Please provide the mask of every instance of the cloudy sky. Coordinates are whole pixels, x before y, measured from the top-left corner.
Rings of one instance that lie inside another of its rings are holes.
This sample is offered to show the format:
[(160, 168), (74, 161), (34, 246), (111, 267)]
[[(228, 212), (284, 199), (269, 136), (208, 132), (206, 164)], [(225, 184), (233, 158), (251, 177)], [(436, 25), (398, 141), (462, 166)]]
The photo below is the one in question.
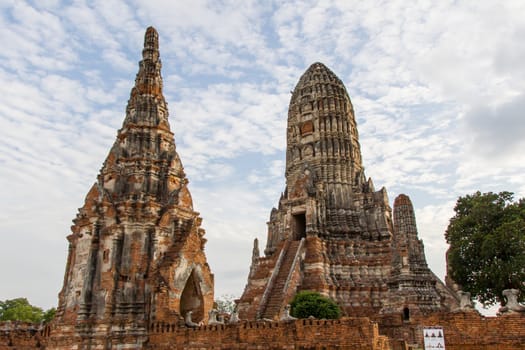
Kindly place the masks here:
[(56, 305), (63, 278), (71, 222), (94, 180), (125, 116), (125, 108), (140, 60), (145, 29), (151, 25), (159, 31), (165, 93), (177, 146), (189, 180), (196, 210), (200, 212), (208, 241), (206, 252), (216, 280), (216, 295), (241, 294), (246, 282), (253, 239), (257, 236), (264, 247), (267, 219), (284, 186), (285, 128), (290, 92), (307, 66), (321, 60), (345, 82), (355, 109), (366, 175), (372, 178), (376, 188), (386, 187), (391, 201), (400, 193), (409, 194), (415, 206), (420, 237), (424, 239), (428, 263), (441, 278), (445, 275), (445, 230), (457, 197), (479, 190), (483, 192), (508, 190), (525, 197), (525, 94), (525, 1), (512, 1), (205, 1), (120, 1), (0, 0), (0, 285), (0, 300), (24, 296), (44, 309)]

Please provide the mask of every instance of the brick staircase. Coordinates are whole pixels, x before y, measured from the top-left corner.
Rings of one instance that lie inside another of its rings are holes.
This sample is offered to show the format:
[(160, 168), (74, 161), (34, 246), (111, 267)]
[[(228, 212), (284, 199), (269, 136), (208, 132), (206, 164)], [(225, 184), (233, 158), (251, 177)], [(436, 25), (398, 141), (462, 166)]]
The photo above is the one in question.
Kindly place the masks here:
[(262, 314), (262, 318), (269, 319), (273, 319), (274, 316), (279, 315), (281, 307), (283, 306), (284, 288), (294, 261), (296, 255), (301, 242), (302, 241), (292, 241), (290, 242), (282, 248), (286, 250), (284, 254), (283, 260), (275, 279), (270, 291), (268, 299), (264, 307), (264, 311)]

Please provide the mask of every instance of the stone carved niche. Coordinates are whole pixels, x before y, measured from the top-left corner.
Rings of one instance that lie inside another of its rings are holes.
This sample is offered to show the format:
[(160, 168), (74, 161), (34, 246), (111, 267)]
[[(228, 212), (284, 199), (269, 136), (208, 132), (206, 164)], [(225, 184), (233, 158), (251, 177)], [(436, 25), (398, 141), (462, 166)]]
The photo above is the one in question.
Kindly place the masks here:
[(310, 144), (306, 144), (308, 145), (305, 145), (302, 152), (303, 158), (309, 158), (313, 156), (314, 156), (314, 150), (312, 145)]
[[(295, 199), (302, 198), (311, 197), (315, 196), (316, 192), (315, 184), (317, 179), (315, 172), (307, 163), (303, 168), (303, 171), (301, 175), (299, 175), (291, 187), (289, 199)], [(311, 146), (307, 146), (311, 149)]]
[(314, 126), (312, 121), (310, 120), (308, 121), (306, 121), (301, 127), (301, 136), (304, 136), (312, 134), (314, 130)]
[(192, 320), (196, 322), (200, 322), (204, 317), (204, 303), (202, 293), (199, 286), (198, 279), (195, 274), (193, 270), (189, 276), (180, 298), (180, 311), (181, 315), (186, 315), (188, 311), (192, 311)]

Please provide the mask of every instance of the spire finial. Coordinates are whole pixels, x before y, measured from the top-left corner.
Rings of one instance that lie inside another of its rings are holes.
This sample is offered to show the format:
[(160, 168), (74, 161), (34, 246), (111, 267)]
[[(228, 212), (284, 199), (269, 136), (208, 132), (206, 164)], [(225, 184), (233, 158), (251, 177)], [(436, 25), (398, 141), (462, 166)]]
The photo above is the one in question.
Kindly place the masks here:
[[(162, 92), (162, 81), (161, 70), (162, 66), (160, 57), (159, 46), (159, 36), (155, 28), (149, 26), (146, 31), (144, 38), (144, 47), (142, 51), (143, 58), (139, 63), (139, 70), (136, 76), (135, 85), (132, 89), (126, 110), (129, 115), (133, 115), (137, 118), (146, 119), (150, 117), (152, 112), (159, 110), (159, 118), (154, 118), (155, 123), (164, 123), (168, 125), (167, 119), (168, 117), (167, 107)], [(153, 96), (156, 100), (155, 102), (147, 100)], [(126, 118), (127, 122), (133, 119)], [(152, 103), (156, 104), (156, 107), (152, 106)], [(136, 118), (133, 122), (137, 122)]]
[(145, 35), (144, 40), (143, 59), (151, 59), (156, 60), (159, 56), (159, 38), (158, 33), (154, 27), (151, 26), (147, 28)]

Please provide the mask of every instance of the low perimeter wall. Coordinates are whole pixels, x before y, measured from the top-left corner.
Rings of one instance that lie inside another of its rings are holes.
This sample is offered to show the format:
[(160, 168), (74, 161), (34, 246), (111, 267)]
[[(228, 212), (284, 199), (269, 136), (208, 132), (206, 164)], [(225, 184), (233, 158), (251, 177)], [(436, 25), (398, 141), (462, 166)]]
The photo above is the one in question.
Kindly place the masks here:
[(391, 348), (387, 338), (379, 335), (378, 325), (367, 318), (344, 318), (339, 320), (316, 320), (306, 319), (287, 322), (246, 322), (236, 325), (226, 325), (204, 326), (196, 329), (178, 328), (162, 325), (158, 328), (154, 326), (154, 332), (150, 332), (148, 349), (196, 349), (311, 349), (320, 349), (387, 350)]
[[(392, 315), (383, 317), (378, 324), (366, 318), (343, 318), (339, 320), (317, 320), (307, 319), (288, 322), (245, 322), (235, 325), (225, 325), (203, 326), (193, 329), (165, 323), (153, 323), (149, 325), (147, 340), (143, 345), (143, 349), (174, 350), (183, 349), (188, 350), (253, 349), (281, 349), (316, 350), (348, 349), (357, 350), (410, 350), (423, 349), (423, 328), (428, 327), (442, 327), (447, 350), (512, 350), (525, 349), (525, 315), (513, 314), (497, 317), (485, 317), (475, 312), (456, 312), (454, 313), (440, 313), (403, 320), (400, 315)], [(59, 327), (39, 327), (29, 324), (12, 324), (0, 323), (0, 350), (50, 349), (56, 347), (49, 342), (50, 336), (67, 338), (74, 342), (74, 337), (69, 336)], [(111, 347), (120, 348), (116, 342)]]
[(401, 315), (395, 315), (387, 316), (380, 321), (380, 333), (386, 335), (394, 345), (404, 341), (407, 349), (424, 349), (423, 334), (423, 329), (427, 327), (443, 327), (446, 350), (525, 350), (525, 315), (516, 313), (495, 317), (485, 317), (474, 311), (465, 311), (441, 313), (435, 313), (425, 316), (417, 316), (407, 321), (403, 320)]
[(50, 327), (37, 324), (20, 322), (0, 322), (0, 350), (8, 349), (12, 350), (14, 349), (18, 350), (39, 349), (44, 348), (51, 331)]
[[(286, 322), (244, 322), (234, 325), (212, 325), (195, 328), (180, 327), (175, 324), (170, 324), (162, 322), (149, 324), (148, 339), (143, 345), (142, 349), (169, 350), (244, 349), (248, 350), (263, 349), (279, 349), (324, 350), (341, 349), (364, 350), (389, 350), (391, 347), (387, 337), (379, 335), (378, 324), (366, 318), (345, 318), (338, 320), (319, 320), (311, 319)], [(87, 349), (86, 345), (78, 347), (74, 343), (76, 337), (71, 332), (70, 327), (47, 327), (39, 330), (28, 326), (6, 327), (0, 323), (0, 343), (0, 350), (14, 350), (69, 348)], [(97, 338), (91, 342), (89, 347), (93, 349), (105, 349), (104, 342)], [(113, 342), (112, 348), (119, 349), (117, 342)], [(139, 348), (127, 345), (126, 349)], [(50, 337), (53, 341), (49, 342)]]

